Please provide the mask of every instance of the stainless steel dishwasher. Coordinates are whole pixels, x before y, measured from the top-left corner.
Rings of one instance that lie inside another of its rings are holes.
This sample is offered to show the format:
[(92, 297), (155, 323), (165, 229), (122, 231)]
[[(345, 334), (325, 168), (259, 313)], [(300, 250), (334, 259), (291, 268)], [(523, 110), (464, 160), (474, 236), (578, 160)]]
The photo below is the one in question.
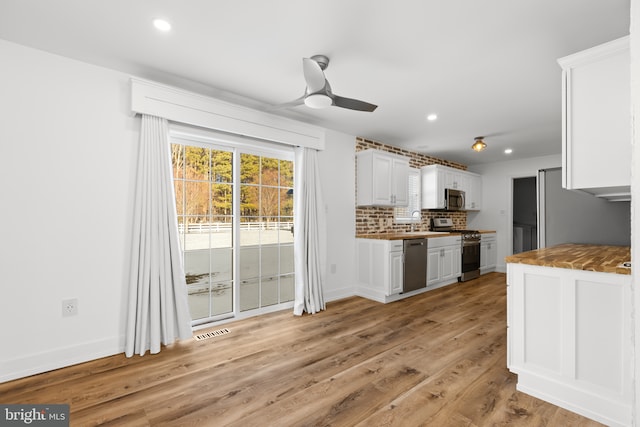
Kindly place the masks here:
[(426, 287), (427, 279), (427, 262), (428, 256), (427, 239), (408, 239), (404, 241), (404, 269), (403, 292), (407, 292)]

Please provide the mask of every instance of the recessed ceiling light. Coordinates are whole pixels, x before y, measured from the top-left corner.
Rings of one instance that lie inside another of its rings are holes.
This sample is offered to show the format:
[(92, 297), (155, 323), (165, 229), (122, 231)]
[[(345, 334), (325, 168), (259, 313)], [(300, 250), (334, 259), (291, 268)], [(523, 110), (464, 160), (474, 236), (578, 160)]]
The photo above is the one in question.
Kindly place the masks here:
[(153, 23), (154, 27), (160, 31), (166, 32), (171, 30), (171, 24), (167, 21), (163, 19), (158, 18), (153, 20)]
[(427, 116), (427, 120), (430, 121), (434, 121), (438, 118), (437, 114), (430, 114)]
[(504, 150), (504, 153), (506, 154), (510, 154), (514, 151), (512, 149), (508, 148)]

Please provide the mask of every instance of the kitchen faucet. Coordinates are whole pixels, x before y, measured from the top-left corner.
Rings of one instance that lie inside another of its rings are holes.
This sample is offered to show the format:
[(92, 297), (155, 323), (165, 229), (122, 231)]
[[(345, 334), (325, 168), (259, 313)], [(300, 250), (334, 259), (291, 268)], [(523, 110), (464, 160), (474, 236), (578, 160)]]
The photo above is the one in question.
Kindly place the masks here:
[[(411, 212), (411, 218), (414, 218), (414, 215), (417, 213), (418, 215), (419, 216), (415, 217), (417, 220), (418, 219), (420, 214), (420, 210), (415, 210)], [(416, 223), (414, 222), (413, 221), (410, 225), (410, 228), (411, 232), (414, 232), (415, 230)]]

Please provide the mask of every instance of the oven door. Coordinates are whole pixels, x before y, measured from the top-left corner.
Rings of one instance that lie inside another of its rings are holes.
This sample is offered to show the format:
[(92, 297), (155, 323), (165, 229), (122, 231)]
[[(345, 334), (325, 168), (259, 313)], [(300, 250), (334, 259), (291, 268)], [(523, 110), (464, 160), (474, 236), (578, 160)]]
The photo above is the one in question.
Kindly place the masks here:
[(480, 272), (480, 241), (462, 241), (462, 275), (460, 280), (463, 281), (478, 277)]

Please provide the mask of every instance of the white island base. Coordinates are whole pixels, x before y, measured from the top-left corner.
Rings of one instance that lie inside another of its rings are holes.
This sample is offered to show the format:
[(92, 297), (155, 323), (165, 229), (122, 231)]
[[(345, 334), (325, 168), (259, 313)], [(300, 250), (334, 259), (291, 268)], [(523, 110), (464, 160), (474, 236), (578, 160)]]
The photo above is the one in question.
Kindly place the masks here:
[(630, 426), (632, 421), (631, 341), (631, 276), (629, 275), (511, 263), (507, 264), (508, 334), (508, 350), (507, 361), (509, 370), (518, 375), (517, 389), (528, 394), (610, 426)]

